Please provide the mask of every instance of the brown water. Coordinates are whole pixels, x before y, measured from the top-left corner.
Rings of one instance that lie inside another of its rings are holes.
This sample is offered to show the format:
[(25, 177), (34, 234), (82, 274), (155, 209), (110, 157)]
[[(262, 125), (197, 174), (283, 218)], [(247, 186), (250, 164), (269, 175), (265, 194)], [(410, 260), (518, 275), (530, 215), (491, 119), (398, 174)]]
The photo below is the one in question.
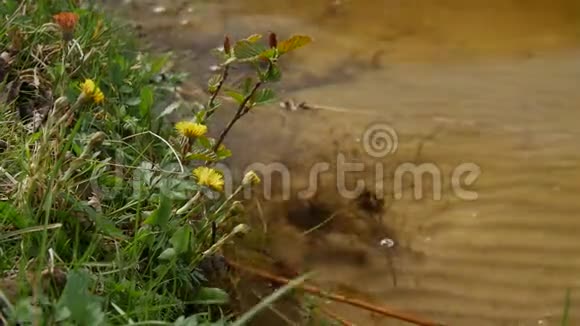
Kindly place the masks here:
[[(292, 169), (292, 190), (304, 189), (311, 166), (317, 162), (335, 163), (338, 152), (368, 165), (358, 176), (370, 182), (386, 184), (385, 209), (377, 214), (356, 207), (338, 194), (332, 173), (324, 175), (311, 209), (297, 199), (261, 201), (260, 207), (271, 239), (267, 251), (295, 269), (318, 269), (317, 284), (454, 325), (559, 325), (566, 289), (580, 287), (580, 91), (580, 2), (563, 0), (413, 1), (406, 0), (332, 1), (310, 0), (289, 1), (226, 0), (199, 3), (166, 1), (167, 13), (151, 14), (151, 3), (138, 3), (129, 14), (143, 23), (143, 30), (156, 45), (183, 55), (181, 63), (194, 71), (194, 81), (202, 82), (209, 74), (210, 57), (205, 54), (227, 33), (237, 37), (274, 30), (284, 37), (294, 32), (313, 35), (315, 42), (287, 60), (287, 74), (279, 96), (318, 105), (346, 108), (348, 112), (316, 111), (285, 112), (275, 106), (258, 110), (235, 128), (227, 143), (237, 156), (230, 163), (238, 169), (254, 162), (282, 162)], [(404, 162), (434, 163), (445, 177), (441, 200), (434, 200), (428, 190), (423, 200), (414, 200), (409, 189), (401, 200), (392, 196), (393, 171)], [(398, 151), (378, 160), (366, 155), (359, 140), (369, 122), (386, 122), (398, 132)], [(481, 167), (481, 175), (470, 189), (479, 193), (475, 201), (462, 200), (450, 190), (449, 175), (456, 166), (469, 161)], [(358, 325), (404, 325), (341, 305), (336, 311)], [(336, 212), (334, 219), (316, 232), (303, 236), (302, 232)], [(573, 290), (572, 326), (580, 322), (580, 304)], [(378, 162), (385, 167), (385, 177), (377, 181), (370, 166)], [(386, 236), (395, 240), (395, 248), (381, 247), (378, 242)]]

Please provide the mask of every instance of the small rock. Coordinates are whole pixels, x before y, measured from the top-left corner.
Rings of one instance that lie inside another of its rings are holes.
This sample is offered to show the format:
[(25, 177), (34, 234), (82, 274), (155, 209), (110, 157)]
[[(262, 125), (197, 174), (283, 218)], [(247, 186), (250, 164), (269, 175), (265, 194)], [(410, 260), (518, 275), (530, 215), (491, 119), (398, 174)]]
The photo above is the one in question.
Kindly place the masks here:
[(163, 13), (165, 13), (167, 11), (166, 7), (162, 6), (158, 6), (153, 8), (153, 12), (158, 14)]
[(385, 238), (380, 241), (380, 246), (383, 247), (391, 248), (394, 247), (395, 243), (394, 240), (393, 240), (389, 238)]

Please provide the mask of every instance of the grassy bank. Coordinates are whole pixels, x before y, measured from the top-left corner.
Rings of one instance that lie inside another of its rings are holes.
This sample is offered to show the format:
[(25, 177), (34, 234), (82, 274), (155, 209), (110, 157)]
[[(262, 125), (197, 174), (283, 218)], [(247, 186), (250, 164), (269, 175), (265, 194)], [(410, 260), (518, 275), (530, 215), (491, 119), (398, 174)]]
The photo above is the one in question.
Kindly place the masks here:
[[(227, 273), (226, 263), (220, 258), (220, 249), (231, 237), (248, 229), (234, 199), (236, 192), (259, 183), (259, 177), (251, 172), (228, 194), (225, 175), (212, 166), (233, 154), (222, 144), (230, 128), (254, 107), (273, 100), (275, 94), (264, 86), (281, 78), (276, 62), (280, 56), (309, 42), (309, 38), (301, 36), (278, 42), (273, 34), (265, 43), (256, 35), (244, 40), (224, 40), (224, 46), (215, 53), (223, 68), (208, 83), (208, 94), (199, 107), (180, 102), (176, 90), (184, 76), (167, 69), (170, 57), (142, 53), (127, 27), (91, 6), (79, 7), (72, 1), (28, 1), (2, 0), (0, 7), (0, 285), (0, 324), (30, 323), (34, 324), (115, 325), (196, 325), (201, 322), (220, 324), (248, 320), (250, 315), (240, 316), (233, 308), (231, 293), (211, 281)], [(217, 131), (207, 130), (208, 121), (222, 105), (222, 94), (230, 98), (234, 114), (226, 129)], [(239, 64), (250, 65), (256, 71), (247, 82), (237, 87), (227, 85), (228, 67)], [(177, 110), (191, 110), (191, 120), (170, 124), (166, 118)]]

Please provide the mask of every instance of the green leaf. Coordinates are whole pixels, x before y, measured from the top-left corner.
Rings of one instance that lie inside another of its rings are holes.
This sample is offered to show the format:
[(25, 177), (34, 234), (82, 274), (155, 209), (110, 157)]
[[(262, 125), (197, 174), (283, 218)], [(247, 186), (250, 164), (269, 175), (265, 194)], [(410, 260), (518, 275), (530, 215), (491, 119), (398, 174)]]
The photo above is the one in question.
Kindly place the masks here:
[(175, 250), (177, 254), (185, 253), (189, 250), (191, 242), (192, 232), (190, 227), (186, 226), (182, 226), (176, 231), (170, 240), (170, 242)]
[(260, 56), (262, 58), (270, 59), (274, 59), (277, 57), (278, 53), (278, 52), (276, 48), (271, 48), (261, 53)]
[(230, 299), (228, 293), (218, 288), (201, 287), (197, 292), (193, 301), (196, 304), (202, 304), (206, 305), (211, 304), (227, 304)]
[(208, 81), (208, 91), (212, 94), (217, 91), (217, 88), (221, 80), (221, 75), (217, 74), (213, 74)]
[(15, 308), (11, 312), (11, 316), (15, 320), (17, 320), (22, 323), (27, 323), (34, 324), (35, 315), (33, 306), (31, 303), (29, 298), (25, 298), (18, 301), (13, 308)]
[(89, 274), (84, 271), (73, 271), (68, 274), (66, 285), (57, 306), (58, 310), (66, 308), (70, 313), (70, 320), (78, 325), (101, 325), (105, 324), (105, 317), (101, 305), (103, 300), (99, 297), (91, 294), (89, 290), (91, 280)]
[(254, 83), (252, 78), (250, 77), (246, 77), (243, 82), (242, 85), (242, 93), (247, 94), (249, 94), (254, 86)]
[(160, 72), (162, 68), (166, 65), (170, 57), (170, 54), (166, 54), (166, 55), (153, 59), (150, 72), (152, 74), (156, 74)]
[(266, 88), (260, 90), (256, 93), (254, 101), (255, 105), (261, 105), (265, 104), (270, 103), (275, 100), (276, 96), (273, 90), (268, 88)]
[(160, 197), (160, 203), (158, 208), (148, 217), (144, 223), (152, 225), (159, 226), (164, 229), (166, 228), (169, 222), (171, 215), (172, 205), (172, 201), (163, 194)]
[(310, 43), (312, 40), (309, 36), (301, 35), (295, 35), (290, 38), (281, 42), (278, 43), (277, 47), (279, 54), (284, 54), (293, 50), (297, 49), (306, 45)]
[(244, 94), (238, 92), (233, 90), (228, 90), (224, 92), (224, 93), (234, 100), (236, 103), (240, 104), (244, 101), (245, 97)]
[(254, 34), (250, 35), (250, 36), (246, 38), (246, 40), (252, 43), (255, 43), (261, 39), (262, 39), (262, 35), (258, 34)]
[(275, 82), (280, 81), (282, 76), (282, 72), (281, 71), (277, 65), (273, 64), (271, 68), (264, 74), (263, 79), (266, 81), (271, 82)]
[(140, 98), (141, 99), (140, 108), (141, 116), (144, 117), (149, 116), (150, 111), (152, 107), (154, 101), (154, 97), (152, 88), (150, 86), (146, 86), (141, 89)]
[(131, 106), (136, 106), (140, 105), (141, 101), (142, 101), (140, 97), (133, 97), (135, 98), (131, 98), (126, 101), (125, 102), (126, 105)]
[(227, 158), (231, 156), (232, 154), (231, 150), (227, 149), (226, 147), (222, 145), (217, 151), (217, 159), (215, 160), (222, 160)]
[(176, 250), (173, 248), (168, 248), (161, 253), (158, 258), (161, 260), (170, 260), (174, 257), (176, 256)]
[(212, 149), (213, 145), (210, 139), (206, 137), (198, 137), (197, 142), (199, 145), (207, 149)]
[(265, 45), (258, 43), (254, 43), (247, 40), (242, 40), (235, 43), (234, 52), (236, 58), (243, 61), (252, 61), (260, 57), (260, 54), (268, 49)]
[(190, 160), (210, 161), (214, 161), (218, 159), (218, 155), (211, 149), (196, 149), (194, 152), (187, 155), (187, 159)]

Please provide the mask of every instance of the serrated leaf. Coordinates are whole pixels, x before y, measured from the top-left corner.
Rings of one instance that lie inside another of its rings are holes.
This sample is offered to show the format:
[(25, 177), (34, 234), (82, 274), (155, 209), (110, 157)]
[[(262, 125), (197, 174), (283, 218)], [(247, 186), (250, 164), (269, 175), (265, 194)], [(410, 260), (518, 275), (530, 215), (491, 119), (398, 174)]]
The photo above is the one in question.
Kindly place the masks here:
[(217, 74), (213, 74), (208, 81), (208, 90), (210, 93), (214, 93), (217, 89), (218, 86), (221, 79), (221, 75)]
[(204, 305), (213, 304), (227, 304), (230, 299), (228, 293), (218, 288), (201, 287), (197, 292), (193, 301), (196, 304), (206, 304)]
[(215, 152), (214, 152), (210, 149), (199, 149), (194, 152), (187, 155), (187, 159), (190, 160), (210, 161), (214, 161), (218, 159), (218, 157)]
[(231, 156), (232, 154), (231, 150), (227, 149), (225, 146), (221, 145), (217, 151), (217, 159), (222, 160)]
[(188, 251), (190, 247), (192, 231), (188, 226), (182, 226), (175, 232), (170, 240), (170, 242), (175, 250), (177, 254), (184, 253)]
[(253, 34), (246, 38), (247, 41), (254, 43), (260, 40), (261, 38), (262, 40), (262, 35), (258, 34)]
[(260, 54), (260, 58), (270, 59), (274, 59), (278, 53), (277, 49), (275, 48), (270, 48)]
[(258, 43), (253, 43), (247, 40), (242, 40), (235, 43), (234, 52), (235, 57), (239, 60), (247, 61), (251, 61), (259, 57), (261, 53), (267, 50), (267, 48), (265, 45)]
[(224, 93), (234, 100), (236, 103), (240, 104), (244, 101), (245, 97), (243, 94), (233, 90), (228, 90), (224, 92)]
[(197, 142), (198, 144), (207, 149), (212, 149), (213, 147), (213, 145), (209, 138), (205, 137), (201, 136), (203, 137), (198, 137)]
[(266, 88), (258, 91), (255, 96), (254, 101), (255, 105), (261, 105), (266, 104), (272, 102), (276, 98), (275, 94), (273, 90), (268, 88)]
[(158, 259), (163, 260), (171, 260), (176, 254), (176, 250), (173, 248), (169, 248), (165, 250), (159, 255)]
[(303, 35), (295, 35), (290, 38), (281, 42), (278, 43), (277, 48), (280, 54), (283, 54), (299, 48), (304, 46), (310, 43), (312, 40), (309, 36)]
[(281, 80), (282, 74), (281, 70), (279, 69), (277, 65), (272, 65), (272, 66), (263, 77), (265, 81), (272, 82), (276, 82)]
[(246, 77), (241, 85), (242, 93), (246, 94), (250, 93), (250, 92), (253, 87), (254, 83), (252, 78), (250, 77)]

